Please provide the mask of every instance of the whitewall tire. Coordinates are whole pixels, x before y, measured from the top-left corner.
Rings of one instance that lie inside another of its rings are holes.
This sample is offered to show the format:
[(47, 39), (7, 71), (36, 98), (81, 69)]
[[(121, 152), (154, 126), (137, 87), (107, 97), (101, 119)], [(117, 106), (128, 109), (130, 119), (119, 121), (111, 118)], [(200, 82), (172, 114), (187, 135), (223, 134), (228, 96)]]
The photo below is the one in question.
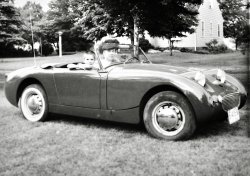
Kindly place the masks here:
[(27, 86), (22, 93), (20, 100), (20, 108), (24, 117), (28, 120), (32, 122), (42, 121), (45, 120), (48, 114), (48, 103), (46, 94), (42, 87), (38, 84), (32, 84), (28, 86)]

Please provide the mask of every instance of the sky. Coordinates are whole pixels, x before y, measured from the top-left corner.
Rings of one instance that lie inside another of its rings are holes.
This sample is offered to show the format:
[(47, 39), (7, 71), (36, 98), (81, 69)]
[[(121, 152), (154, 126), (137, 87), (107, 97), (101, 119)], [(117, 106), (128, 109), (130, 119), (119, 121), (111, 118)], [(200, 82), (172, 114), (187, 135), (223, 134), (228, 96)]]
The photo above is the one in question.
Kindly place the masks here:
[(47, 11), (48, 9), (48, 3), (52, 0), (15, 0), (14, 3), (15, 6), (18, 7), (22, 7), (28, 2), (26, 1), (30, 1), (33, 2), (38, 3), (42, 6), (43, 10), (43, 11)]

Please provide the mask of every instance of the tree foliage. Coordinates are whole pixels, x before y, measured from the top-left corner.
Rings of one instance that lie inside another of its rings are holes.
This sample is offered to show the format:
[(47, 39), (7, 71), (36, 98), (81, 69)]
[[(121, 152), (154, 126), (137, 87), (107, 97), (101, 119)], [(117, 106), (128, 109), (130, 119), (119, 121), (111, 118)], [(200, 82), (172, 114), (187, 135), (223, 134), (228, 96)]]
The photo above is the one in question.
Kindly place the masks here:
[(72, 0), (77, 4), (76, 6), (79, 10), (80, 18), (76, 22), (77, 26), (87, 33), (84, 34), (91, 39), (95, 38), (99, 39), (108, 34), (116, 34), (119, 36), (133, 36), (134, 20), (137, 19), (137, 24), (139, 28), (140, 32), (148, 31), (151, 36), (164, 37), (171, 38), (169, 37), (184, 36), (183, 32), (192, 32), (194, 31), (192, 27), (196, 25), (197, 21), (196, 16), (198, 13), (197, 5), (201, 4), (201, 0), (177, 0), (179, 1), (161, 0), (154, 1), (148, 0), (133, 0), (135, 1), (123, 0), (116, 1), (110, 0), (87, 0), (83, 1), (77, 0)]
[(27, 2), (22, 8), (20, 8), (21, 17), (24, 23), (22, 30), (22, 37), (27, 40), (30, 45), (32, 46), (32, 51), (33, 49), (32, 33), (33, 31), (33, 38), (34, 42), (39, 42), (42, 35), (42, 33), (40, 27), (41, 22), (45, 14), (42, 9), (41, 5), (34, 2), (28, 1)]
[(22, 44), (26, 42), (21, 36), (19, 32), (20, 32), (20, 28), (22, 27), (22, 22), (20, 18), (20, 15), (17, 9), (13, 6), (13, 2), (12, 2), (8, 0), (0, 0), (0, 49), (0, 56), (3, 57), (11, 56), (15, 56), (19, 50), (15, 48), (16, 43), (17, 44)]
[[(72, 5), (73, 11), (79, 15), (75, 19), (75, 27), (81, 32), (83, 36), (91, 40), (97, 40), (108, 34), (114, 34), (118, 36), (126, 36), (131, 39), (131, 43), (137, 45), (135, 49), (137, 48), (139, 41), (139, 34), (143, 35), (144, 31), (148, 31), (149, 35), (156, 37), (164, 37), (170, 40), (174, 37), (180, 36), (185, 36), (184, 33), (187, 32), (191, 33), (194, 32), (194, 28), (197, 24), (198, 5), (201, 4), (202, 0), (158, 0), (154, 1), (150, 0), (121, 0), (117, 1), (109, 0), (87, 0), (83, 1), (77, 0), (72, 0)], [(136, 51), (135, 54), (139, 54)]]
[[(47, 40), (54, 43), (58, 41), (58, 32), (60, 31), (64, 32), (62, 36), (63, 38), (62, 42), (64, 51), (68, 51), (85, 50), (91, 47), (91, 43), (86, 38), (81, 31), (80, 32), (78, 28), (75, 28), (75, 23), (76, 19), (80, 16), (79, 11), (76, 11), (78, 7), (74, 6), (75, 2), (71, 0), (54, 0), (56, 1), (51, 1), (49, 5), (50, 9), (47, 13), (47, 21), (48, 22), (44, 23), (43, 30), (44, 28), (43, 32), (46, 36)], [(85, 1), (80, 1), (83, 2)]]
[(220, 5), (220, 9), (221, 9), (224, 20), (224, 25), (223, 23), (224, 29), (224, 36), (227, 37), (233, 38), (235, 40), (236, 48), (236, 50), (241, 43), (242, 43), (245, 27), (247, 24), (247, 16), (246, 5), (243, 0), (221, 0), (219, 1)]
[(42, 55), (47, 56), (53, 53), (54, 50), (51, 43), (50, 43), (45, 40), (40, 47), (40, 49), (38, 50), (42, 51)]
[[(42, 28), (41, 28), (45, 20), (46, 13), (42, 10), (42, 6), (38, 3), (27, 1), (25, 5), (21, 8), (19, 9), (20, 11), (21, 17), (23, 21), (24, 24), (21, 31), (22, 37), (27, 40), (28, 44), (30, 44), (32, 48), (32, 52), (34, 52), (34, 49), (33, 42), (39, 42), (41, 46), (43, 42), (43, 33)], [(40, 55), (42, 53), (41, 49), (40, 51)]]
[(73, 23), (74, 23), (72, 15), (75, 13), (73, 12), (71, 12), (70, 5), (71, 7), (70, 2), (72, 1), (68, 0), (54, 0), (49, 3), (49, 6), (50, 8), (48, 12), (48, 16), (47, 20), (52, 21), (55, 28), (55, 30), (64, 30), (66, 31), (73, 27)]
[(0, 0), (0, 43), (4, 44), (5, 45), (11, 45), (17, 43), (21, 43), (25, 41), (20, 37), (19, 33), (19, 29), (22, 25), (22, 21), (21, 21), (19, 12), (18, 11), (9, 0)]
[(93, 0), (87, 0), (83, 1), (77, 0), (73, 0), (72, 3), (72, 8), (73, 8), (76, 15), (75, 22), (74, 30), (80, 31), (79, 32), (80, 36), (85, 37), (86, 39), (94, 41), (94, 40), (98, 40), (105, 36), (109, 33), (110, 34), (114, 33), (111, 28), (112, 26), (111, 24), (115, 25), (114, 23), (118, 21), (114, 21), (112, 17), (106, 12), (101, 1)]

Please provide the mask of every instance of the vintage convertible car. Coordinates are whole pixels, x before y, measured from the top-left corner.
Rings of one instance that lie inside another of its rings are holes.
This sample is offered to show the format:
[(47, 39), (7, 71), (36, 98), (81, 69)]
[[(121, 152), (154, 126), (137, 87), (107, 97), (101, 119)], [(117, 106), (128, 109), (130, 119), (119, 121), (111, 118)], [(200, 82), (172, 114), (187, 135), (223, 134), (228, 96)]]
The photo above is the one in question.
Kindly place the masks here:
[(158, 138), (170, 140), (180, 140), (189, 138), (194, 132), (198, 124), (207, 120), (228, 118), (229, 122), (232, 123), (239, 120), (239, 109), (245, 104), (247, 97), (247, 92), (241, 83), (235, 78), (227, 74), (221, 69), (206, 70), (201, 71), (192, 69), (173, 66), (157, 64), (152, 64), (146, 57), (142, 55), (138, 58), (132, 57), (118, 53), (113, 54), (118, 56), (115, 62), (110, 62), (108, 66), (103, 66), (104, 61), (107, 61), (111, 55), (105, 55), (108, 57), (97, 56), (97, 68), (89, 70), (83, 69), (70, 69), (67, 67), (69, 63), (59, 64), (50, 64), (25, 68), (18, 70), (6, 75), (5, 88), (5, 93), (7, 98), (10, 103), (20, 108), (25, 118), (33, 122), (46, 120), (49, 112), (84, 117), (136, 124), (142, 122), (151, 135)]

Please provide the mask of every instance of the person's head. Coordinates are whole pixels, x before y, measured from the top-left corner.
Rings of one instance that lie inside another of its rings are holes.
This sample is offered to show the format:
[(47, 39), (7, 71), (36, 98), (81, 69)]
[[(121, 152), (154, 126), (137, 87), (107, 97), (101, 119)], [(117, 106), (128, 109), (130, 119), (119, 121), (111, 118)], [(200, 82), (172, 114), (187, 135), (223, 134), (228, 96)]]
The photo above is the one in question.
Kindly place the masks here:
[(117, 51), (119, 48), (119, 41), (116, 39), (106, 39), (106, 40), (99, 44), (99, 51), (101, 54), (110, 53), (117, 53)]
[(118, 44), (116, 43), (104, 43), (102, 47), (103, 53), (103, 55), (106, 60), (111, 62), (114, 61), (117, 56), (118, 46)]
[(95, 54), (92, 52), (87, 52), (89, 53), (85, 53), (83, 54), (84, 60), (84, 64), (85, 62), (86, 66), (91, 67), (93, 67), (93, 65), (95, 61)]

